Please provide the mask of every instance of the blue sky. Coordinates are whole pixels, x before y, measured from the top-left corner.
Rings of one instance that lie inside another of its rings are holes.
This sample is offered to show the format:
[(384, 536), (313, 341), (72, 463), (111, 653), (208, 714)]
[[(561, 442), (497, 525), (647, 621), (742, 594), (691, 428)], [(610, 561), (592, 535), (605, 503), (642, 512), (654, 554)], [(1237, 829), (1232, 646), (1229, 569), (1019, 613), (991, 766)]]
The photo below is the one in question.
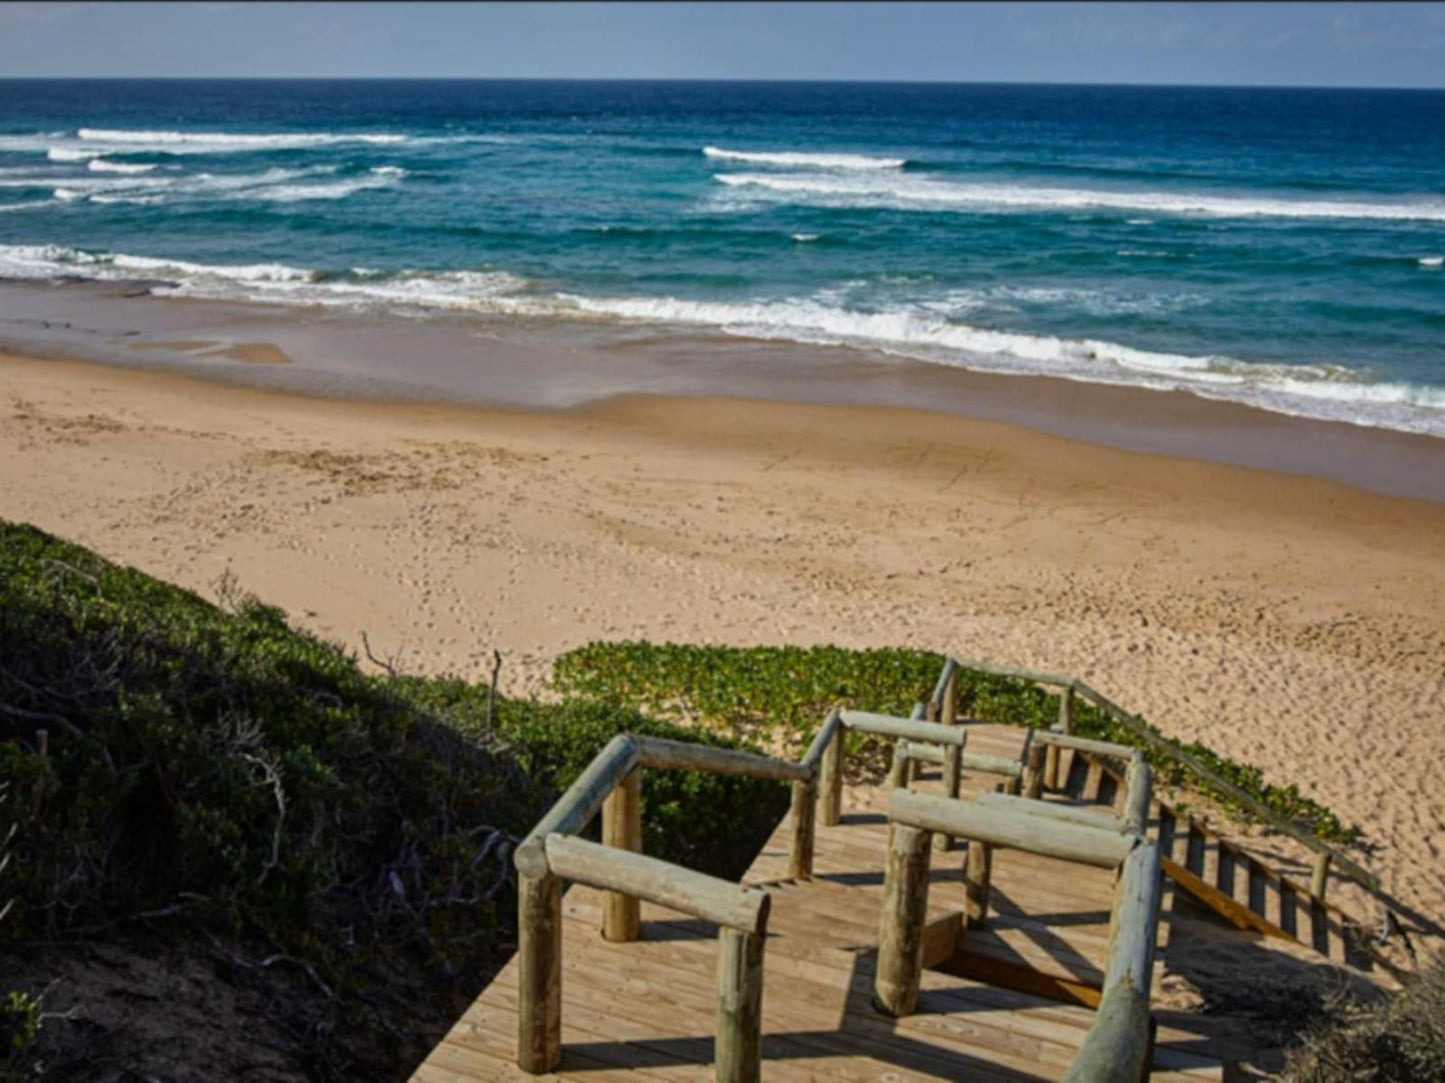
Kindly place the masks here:
[(456, 3), (53, 3), (0, 3), (0, 76), (339, 76), (822, 79), (1445, 87), (1445, 3), (904, 3)]

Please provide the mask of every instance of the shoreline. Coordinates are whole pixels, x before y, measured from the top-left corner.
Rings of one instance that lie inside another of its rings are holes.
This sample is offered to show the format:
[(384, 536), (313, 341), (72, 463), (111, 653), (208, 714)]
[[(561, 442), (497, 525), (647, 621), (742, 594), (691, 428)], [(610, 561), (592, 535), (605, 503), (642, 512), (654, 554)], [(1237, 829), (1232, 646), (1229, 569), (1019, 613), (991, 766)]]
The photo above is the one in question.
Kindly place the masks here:
[[(567, 326), (557, 321), (422, 318), (245, 302), (151, 296), (146, 282), (38, 284), (0, 281), (0, 300), (32, 314), (0, 320), (0, 348), (33, 356), (69, 357), (126, 368), (150, 368), (294, 394), (409, 404), (443, 402), (472, 408), (561, 410), (633, 395), (912, 409), (969, 420), (997, 422), (1095, 445), (1335, 481), (1373, 492), (1445, 503), (1445, 440), (1432, 436), (1283, 414), (1236, 402), (1206, 399), (1189, 392), (1093, 383), (1052, 376), (987, 373), (894, 357), (859, 348), (802, 345), (627, 325)], [(405, 357), (408, 369), (398, 373), (395, 359)]]

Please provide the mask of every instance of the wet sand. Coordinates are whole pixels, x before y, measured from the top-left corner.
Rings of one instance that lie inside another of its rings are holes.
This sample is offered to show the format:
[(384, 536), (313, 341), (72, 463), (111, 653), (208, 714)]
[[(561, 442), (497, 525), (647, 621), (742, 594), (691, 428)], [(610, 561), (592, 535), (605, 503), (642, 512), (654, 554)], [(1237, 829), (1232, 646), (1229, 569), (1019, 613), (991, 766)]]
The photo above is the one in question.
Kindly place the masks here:
[(1154, 452), (1332, 480), (1378, 492), (1445, 502), (1445, 439), (1299, 418), (1187, 394), (1032, 376), (989, 374), (912, 361), (858, 349), (766, 342), (628, 324), (587, 324), (431, 313), (421, 318), (316, 308), (152, 296), (149, 282), (43, 284), (4, 282), (0, 284), (0, 349), (33, 356), (65, 357), (165, 370), (304, 395), (546, 409), (569, 408), (621, 394), (743, 398), (819, 404), (903, 407), (1016, 425), (1048, 434), (1126, 450)]

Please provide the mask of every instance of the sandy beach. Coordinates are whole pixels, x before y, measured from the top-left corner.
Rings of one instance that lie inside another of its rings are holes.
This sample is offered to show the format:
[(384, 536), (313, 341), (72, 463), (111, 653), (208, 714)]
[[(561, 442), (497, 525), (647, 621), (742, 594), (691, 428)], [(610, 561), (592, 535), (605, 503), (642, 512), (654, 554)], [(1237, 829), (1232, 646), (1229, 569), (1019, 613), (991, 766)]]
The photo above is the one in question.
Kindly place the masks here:
[(376, 654), (412, 671), (485, 679), (494, 647), (503, 654), (503, 691), (542, 693), (554, 657), (591, 639), (914, 646), (1077, 674), (1163, 729), (1263, 767), (1271, 784), (1294, 784), (1365, 827), (1364, 860), (1400, 904), (1433, 921), (1445, 910), (1445, 799), (1437, 782), (1444, 772), (1445, 506), (1253, 469), (1098, 447), (1007, 425), (898, 408), (632, 396), (553, 413), (310, 398), (159, 373), (0, 354), (0, 511), (212, 597), (221, 575), (288, 611), (295, 623), (361, 653), (364, 632)]

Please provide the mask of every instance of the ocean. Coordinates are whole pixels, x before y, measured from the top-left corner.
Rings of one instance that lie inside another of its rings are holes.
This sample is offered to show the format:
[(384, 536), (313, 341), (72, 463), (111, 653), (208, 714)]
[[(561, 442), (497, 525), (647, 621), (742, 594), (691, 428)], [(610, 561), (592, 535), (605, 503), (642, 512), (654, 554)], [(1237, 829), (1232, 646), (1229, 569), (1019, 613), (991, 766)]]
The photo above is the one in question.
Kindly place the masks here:
[(1445, 92), (1424, 91), (889, 84), (479, 81), (0, 81), (0, 279), (145, 281), (153, 294), (388, 313), (499, 328), (534, 322), (825, 345), (940, 366), (1177, 390), (1296, 415), (1445, 437)]

